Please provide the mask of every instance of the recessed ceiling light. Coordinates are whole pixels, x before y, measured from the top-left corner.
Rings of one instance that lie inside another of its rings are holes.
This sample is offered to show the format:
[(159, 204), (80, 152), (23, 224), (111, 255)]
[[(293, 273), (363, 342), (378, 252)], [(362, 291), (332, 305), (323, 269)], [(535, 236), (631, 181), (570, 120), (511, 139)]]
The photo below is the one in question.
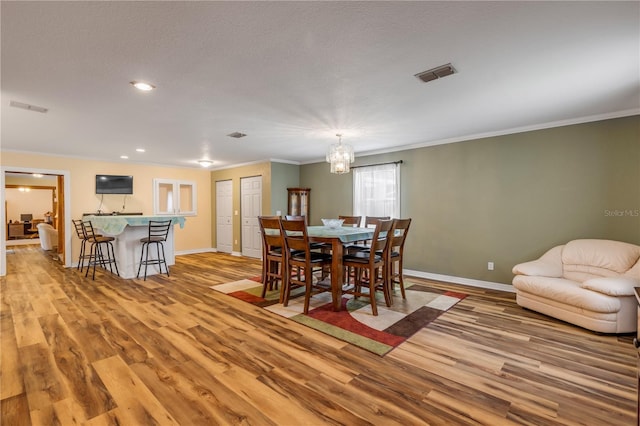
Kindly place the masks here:
[(156, 88), (155, 86), (149, 83), (144, 82), (140, 81), (133, 81), (129, 83), (139, 90), (144, 91), (150, 91)]
[(41, 178), (44, 176), (42, 175), (44, 174), (34, 173), (31, 175), (35, 178)]
[(205, 168), (211, 166), (213, 163), (213, 161), (209, 160), (199, 160), (198, 162), (201, 166)]
[(127, 159), (130, 158), (126, 155), (121, 155), (120, 158), (123, 159)]
[(136, 151), (142, 153), (146, 152), (145, 151), (145, 149), (141, 148), (137, 148)]

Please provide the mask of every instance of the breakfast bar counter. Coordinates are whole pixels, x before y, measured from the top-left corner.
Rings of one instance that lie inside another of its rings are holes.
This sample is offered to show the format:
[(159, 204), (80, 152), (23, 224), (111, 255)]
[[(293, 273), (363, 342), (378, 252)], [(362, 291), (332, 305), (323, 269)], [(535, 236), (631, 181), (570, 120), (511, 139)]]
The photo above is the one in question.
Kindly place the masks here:
[[(185, 221), (184, 216), (126, 215), (87, 215), (82, 220), (90, 220), (93, 226), (100, 234), (115, 237), (114, 248), (120, 276), (128, 279), (136, 277), (139, 264), (142, 247), (140, 240), (148, 235), (148, 227), (149, 221), (162, 221), (171, 220), (173, 225), (178, 225), (183, 229)], [(168, 266), (175, 265), (174, 242), (174, 235), (172, 226), (164, 245), (166, 261)], [(148, 276), (160, 273), (157, 265), (150, 265), (147, 272)], [(154, 255), (153, 250), (149, 255)]]

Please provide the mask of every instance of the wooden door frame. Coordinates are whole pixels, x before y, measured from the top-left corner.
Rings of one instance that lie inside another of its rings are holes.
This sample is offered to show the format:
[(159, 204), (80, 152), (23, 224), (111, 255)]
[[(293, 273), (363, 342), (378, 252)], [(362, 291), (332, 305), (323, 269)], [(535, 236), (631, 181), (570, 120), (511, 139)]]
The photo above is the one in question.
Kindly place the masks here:
[[(66, 170), (56, 170), (7, 166), (0, 166), (0, 205), (4, 205), (6, 199), (5, 188), (6, 182), (5, 173), (10, 172), (33, 173), (52, 175), (58, 176), (58, 217), (59, 247), (62, 247), (61, 255), (62, 255), (61, 261), (65, 267), (71, 267), (71, 233), (67, 232), (71, 225), (69, 213), (71, 211), (70, 204), (70, 171)], [(6, 226), (1, 226), (0, 231), (0, 276), (6, 276)], [(0, 209), (0, 223), (6, 223), (6, 214), (5, 209)]]

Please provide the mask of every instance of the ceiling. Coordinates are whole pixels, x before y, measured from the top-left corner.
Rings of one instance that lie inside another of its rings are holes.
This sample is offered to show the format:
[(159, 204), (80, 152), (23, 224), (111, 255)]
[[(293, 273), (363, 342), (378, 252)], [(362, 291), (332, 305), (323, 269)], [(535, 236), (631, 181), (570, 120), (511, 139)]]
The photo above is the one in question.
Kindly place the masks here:
[[(330, 144), (337, 142), (336, 133), (344, 133), (343, 142), (353, 145), (357, 156), (640, 113), (640, 2), (267, 2), (21, 2), (1, 1), (1, 150), (42, 153), (123, 162), (199, 168), (197, 159), (214, 159), (213, 169), (269, 159), (301, 164), (322, 161)], [(426, 84), (413, 75), (450, 62), (458, 72)], [(157, 85), (156, 91), (139, 92), (129, 84), (136, 79)], [(44, 107), (49, 111), (41, 113), (8, 106), (13, 101)], [(248, 135), (240, 140), (225, 136), (237, 131)]]

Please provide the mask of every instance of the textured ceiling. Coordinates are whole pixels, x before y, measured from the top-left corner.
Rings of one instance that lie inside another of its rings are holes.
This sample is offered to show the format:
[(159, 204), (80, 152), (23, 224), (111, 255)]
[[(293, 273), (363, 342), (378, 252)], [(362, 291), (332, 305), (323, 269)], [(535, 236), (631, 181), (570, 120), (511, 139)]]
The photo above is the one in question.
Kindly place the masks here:
[[(321, 160), (338, 132), (344, 133), (343, 141), (353, 145), (357, 155), (462, 140), (480, 136), (640, 113), (640, 2), (110, 2), (1, 2), (1, 38), (2, 149), (117, 161), (197, 167), (197, 159), (214, 159), (216, 168), (269, 159), (303, 163)], [(413, 74), (451, 62), (458, 73), (426, 84), (419, 81)], [(46, 114), (9, 107), (10, 100), (49, 108)], [(133, 80), (146, 80), (157, 86), (157, 90), (142, 94), (128, 83)], [(225, 135), (237, 131), (249, 135), (235, 140)]]

